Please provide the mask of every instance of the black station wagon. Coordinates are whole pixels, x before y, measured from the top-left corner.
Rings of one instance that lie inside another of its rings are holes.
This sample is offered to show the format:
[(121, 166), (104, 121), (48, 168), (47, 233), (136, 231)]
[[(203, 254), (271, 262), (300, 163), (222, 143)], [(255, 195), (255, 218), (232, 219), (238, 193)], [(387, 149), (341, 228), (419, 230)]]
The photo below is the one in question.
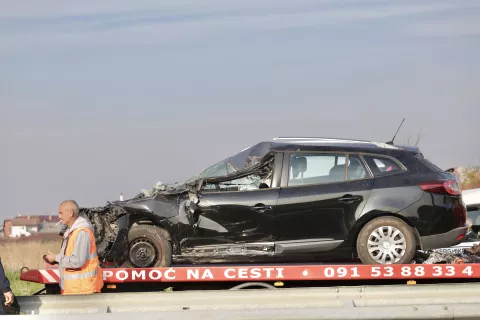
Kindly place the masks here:
[(99, 255), (103, 261), (122, 267), (155, 267), (189, 263), (244, 263), (309, 261), (319, 262), (329, 258), (359, 259), (366, 264), (398, 264), (411, 262), (416, 251), (454, 246), (463, 240), (467, 231), (466, 210), (456, 176), (439, 168), (424, 158), (417, 148), (365, 141), (322, 138), (276, 138), (272, 141), (261, 142), (221, 161), (183, 183), (172, 185), (157, 184), (152, 190), (144, 192), (129, 200), (110, 203), (102, 207), (80, 209), (94, 224)]

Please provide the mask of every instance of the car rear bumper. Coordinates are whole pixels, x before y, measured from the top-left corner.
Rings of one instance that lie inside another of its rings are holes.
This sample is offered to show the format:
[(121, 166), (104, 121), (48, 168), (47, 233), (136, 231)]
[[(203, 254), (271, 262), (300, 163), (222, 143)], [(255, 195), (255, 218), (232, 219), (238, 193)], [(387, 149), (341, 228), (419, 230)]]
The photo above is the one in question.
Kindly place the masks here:
[(421, 237), (421, 246), (422, 250), (428, 250), (433, 249), (444, 248), (453, 246), (457, 245), (463, 241), (466, 234), (468, 230), (468, 226), (465, 224), (464, 226), (457, 228), (445, 233)]

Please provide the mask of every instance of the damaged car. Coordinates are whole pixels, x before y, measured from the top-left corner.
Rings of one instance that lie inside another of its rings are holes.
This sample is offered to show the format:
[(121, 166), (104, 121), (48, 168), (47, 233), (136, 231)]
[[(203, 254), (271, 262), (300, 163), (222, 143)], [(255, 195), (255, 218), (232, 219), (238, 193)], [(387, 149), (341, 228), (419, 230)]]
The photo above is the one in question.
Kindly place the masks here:
[(289, 262), (303, 260), (314, 262), (340, 254), (349, 259), (358, 259), (367, 264), (398, 264), (411, 262), (417, 250), (426, 250), (456, 245), (462, 241), (467, 231), (465, 211), (458, 182), (453, 174), (440, 169), (424, 158), (417, 148), (397, 146), (389, 143), (323, 138), (277, 138), (271, 141), (260, 142), (213, 165), (185, 182), (169, 185), (160, 183), (128, 200), (111, 202), (101, 207), (81, 208), (81, 213), (91, 221), (94, 227), (99, 256), (104, 264), (120, 267), (165, 267), (174, 264), (215, 263), (252, 263), (276, 261)]

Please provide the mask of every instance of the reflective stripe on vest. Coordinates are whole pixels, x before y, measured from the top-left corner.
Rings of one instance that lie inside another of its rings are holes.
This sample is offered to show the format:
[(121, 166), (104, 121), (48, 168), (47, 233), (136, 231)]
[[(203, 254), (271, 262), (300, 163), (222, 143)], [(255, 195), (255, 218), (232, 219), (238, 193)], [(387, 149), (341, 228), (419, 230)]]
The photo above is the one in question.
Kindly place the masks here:
[(86, 262), (80, 269), (64, 269), (63, 276), (63, 289), (62, 294), (88, 294), (96, 292), (100, 292), (103, 285), (102, 273), (99, 265), (99, 261), (96, 248), (95, 239), (92, 231), (87, 228), (79, 228), (74, 230), (68, 235), (66, 240), (67, 242), (64, 252), (65, 256), (71, 256), (74, 250), (75, 239), (80, 231), (86, 231), (89, 237), (90, 243), (90, 251)]
[(66, 273), (64, 276), (64, 280), (68, 280), (83, 279), (89, 278), (97, 275), (98, 274), (98, 270), (94, 270), (86, 273)]

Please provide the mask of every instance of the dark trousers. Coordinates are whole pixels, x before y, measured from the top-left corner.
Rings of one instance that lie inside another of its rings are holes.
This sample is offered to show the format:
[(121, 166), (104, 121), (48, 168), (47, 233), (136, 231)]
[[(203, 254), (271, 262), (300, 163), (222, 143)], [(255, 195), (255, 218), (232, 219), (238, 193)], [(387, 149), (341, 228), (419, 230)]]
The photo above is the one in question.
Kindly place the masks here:
[(0, 301), (0, 315), (18, 315), (20, 311), (20, 306), (18, 303), (18, 299), (17, 301), (16, 296), (12, 305), (7, 307), (4, 305), (5, 301), (3, 294), (0, 293), (1, 296)]

